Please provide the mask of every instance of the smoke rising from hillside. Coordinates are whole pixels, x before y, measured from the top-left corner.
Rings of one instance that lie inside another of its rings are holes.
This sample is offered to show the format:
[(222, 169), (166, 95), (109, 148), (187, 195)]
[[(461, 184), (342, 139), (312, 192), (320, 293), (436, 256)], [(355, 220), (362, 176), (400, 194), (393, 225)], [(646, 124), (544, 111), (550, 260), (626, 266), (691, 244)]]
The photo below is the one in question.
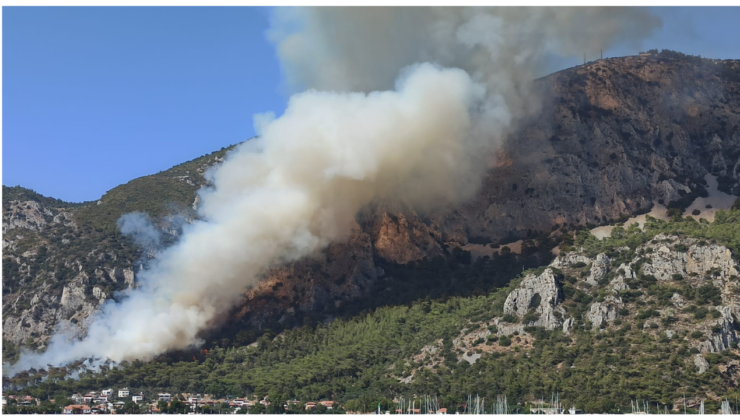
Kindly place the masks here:
[(131, 236), (139, 247), (143, 249), (155, 249), (160, 247), (161, 232), (153, 225), (150, 219), (145, 213), (139, 212), (124, 214), (117, 222), (118, 230), (124, 235)]
[[(168, 350), (181, 349), (199, 343), (198, 336), (238, 301), (246, 286), (255, 284), (269, 267), (315, 254), (332, 242), (343, 240), (358, 210), (376, 197), (404, 196), (420, 206), (438, 200), (450, 201), (472, 194), (468, 153), (473, 116), (470, 112), (484, 97), (485, 91), (460, 69), (441, 69), (425, 63), (408, 70), (395, 91), (364, 93), (330, 93), (311, 91), (292, 97), (283, 117), (262, 124), (260, 138), (240, 145), (210, 176), (213, 187), (201, 191), (200, 215), (202, 219), (184, 228), (181, 242), (160, 253), (150, 269), (139, 273), (141, 287), (128, 292), (120, 304), (107, 303), (88, 328), (87, 336), (81, 341), (69, 342), (63, 336), (56, 337), (44, 355), (26, 355), (17, 368), (69, 362), (89, 355), (116, 360), (149, 359)], [(141, 219), (129, 217), (122, 226), (134, 225), (140, 231)]]
[[(277, 9), (269, 38), (276, 42), (288, 83), (295, 86), (320, 89), (293, 95), (283, 116), (257, 115), (254, 123), (261, 136), (238, 147), (208, 175), (212, 185), (200, 191), (199, 220), (185, 226), (179, 243), (160, 252), (148, 270), (139, 273), (140, 288), (125, 292), (119, 303), (107, 302), (94, 317), (82, 341), (70, 341), (63, 335), (55, 336), (44, 354), (25, 354), (10, 371), (66, 363), (89, 356), (116, 361), (152, 358), (158, 354), (200, 344), (200, 333), (212, 327), (239, 301), (246, 287), (256, 284), (269, 268), (317, 254), (332, 243), (344, 240), (358, 211), (376, 199), (401, 199), (420, 209), (463, 201), (475, 194), (485, 168), (486, 157), (518, 119), (536, 106), (526, 87), (537, 67), (551, 54), (581, 54), (584, 48), (605, 48), (618, 42), (635, 42), (658, 24), (645, 12), (629, 9), (432, 9), (321, 9)], [(146, 220), (134, 215), (120, 222), (130, 232), (148, 231)]]
[(581, 58), (584, 54), (591, 59), (598, 57), (601, 51), (620, 45), (639, 50), (641, 41), (662, 25), (662, 21), (644, 8), (594, 7), (486, 7), (482, 8), (428, 7), (348, 7), (338, 8), (324, 7), (320, 8), (282, 8), (275, 11), (269, 37), (276, 45), (278, 57), (282, 63), (288, 86), (292, 89), (314, 88), (319, 90), (366, 91), (391, 88), (400, 68), (418, 62), (433, 62), (443, 66), (461, 68), (489, 87), (489, 93), (503, 95), (511, 111), (527, 111), (528, 88), (531, 81), (553, 56)]

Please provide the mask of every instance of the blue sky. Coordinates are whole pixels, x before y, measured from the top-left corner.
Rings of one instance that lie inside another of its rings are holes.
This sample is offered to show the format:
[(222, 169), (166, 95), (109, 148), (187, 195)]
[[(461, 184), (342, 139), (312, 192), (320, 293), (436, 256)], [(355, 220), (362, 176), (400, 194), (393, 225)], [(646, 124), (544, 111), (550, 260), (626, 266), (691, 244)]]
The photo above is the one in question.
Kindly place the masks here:
[(71, 201), (94, 200), (115, 186), (140, 176), (148, 175), (253, 136), (252, 115), (267, 110), (282, 111), (286, 98), (278, 94), (280, 72), (272, 46), (265, 41), (264, 33), (268, 24), (268, 10), (257, 8), (5, 8), (3, 15), (3, 185), (23, 185), (44, 194)]
[[(267, 111), (282, 112), (287, 99), (281, 89), (280, 71), (273, 47), (264, 39), (270, 10), (263, 8), (105, 8), (3, 7), (3, 104), (2, 181), (4, 185), (22, 185), (46, 195), (70, 201), (94, 200), (113, 187), (137, 177), (151, 174), (253, 136), (252, 115)], [(663, 18), (664, 28), (644, 43), (643, 49), (664, 48), (716, 58), (740, 58), (739, 8), (654, 8), (655, 13)], [(624, 49), (604, 52), (606, 56), (627, 55), (638, 52)], [(571, 66), (579, 59), (562, 61), (562, 66)]]

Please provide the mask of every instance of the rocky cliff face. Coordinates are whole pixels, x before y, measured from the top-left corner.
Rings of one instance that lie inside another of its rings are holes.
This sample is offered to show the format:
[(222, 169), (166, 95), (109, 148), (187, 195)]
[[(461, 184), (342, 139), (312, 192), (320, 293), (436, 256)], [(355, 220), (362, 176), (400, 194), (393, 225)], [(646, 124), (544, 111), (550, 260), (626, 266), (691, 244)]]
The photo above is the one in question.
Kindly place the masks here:
[[(616, 248), (611, 258), (604, 254), (590, 255), (582, 248), (559, 256), (547, 267), (527, 274), (512, 288), (502, 306), (501, 315), (481, 323), (473, 320), (452, 343), (461, 358), (474, 363), (486, 352), (511, 352), (511, 345), (527, 350), (537, 338), (538, 329), (555, 332), (560, 329), (573, 340), (577, 340), (576, 328), (590, 330), (594, 339), (622, 336), (629, 331), (645, 340), (677, 343), (680, 355), (690, 356), (691, 370), (699, 374), (705, 373), (710, 367), (707, 355), (713, 353), (735, 354), (740, 340), (740, 307), (734, 304), (740, 297), (740, 283), (731, 251), (724, 246), (682, 236), (659, 234), (640, 246)], [(735, 360), (720, 367), (720, 374), (732, 383), (737, 380), (731, 376), (737, 368)], [(615, 288), (617, 283), (625, 286)]]
[(547, 330), (555, 329), (562, 324), (564, 309), (558, 305), (562, 300), (562, 293), (555, 275), (551, 269), (547, 269), (539, 276), (532, 274), (526, 276), (517, 289), (511, 292), (505, 302), (503, 310), (505, 314), (516, 316), (523, 319), (529, 314), (533, 314), (534, 321), (525, 322), (527, 326), (543, 327)]
[(46, 207), (34, 200), (8, 200), (3, 207), (3, 292), (4, 296), (3, 319), (3, 338), (15, 344), (33, 345), (46, 340), (56, 326), (78, 333), (84, 332), (84, 325), (90, 314), (114, 292), (134, 285), (134, 274), (131, 261), (122, 261), (113, 249), (94, 248), (83, 255), (66, 253), (81, 235), (72, 209), (63, 207)]
[[(740, 282), (737, 275), (737, 266), (728, 248), (696, 239), (660, 234), (643, 246), (638, 247), (629, 262), (617, 264), (613, 261), (598, 266), (599, 261), (611, 261), (602, 253), (593, 259), (574, 253), (559, 257), (551, 265), (559, 267), (566, 273), (575, 274), (569, 278), (576, 280), (577, 276), (587, 275), (584, 281), (574, 283), (575, 290), (595, 296), (597, 301), (592, 303), (583, 320), (595, 328), (605, 328), (620, 319), (633, 321), (646, 331), (654, 326), (648, 320), (662, 317), (670, 325), (665, 325), (664, 332), (670, 336), (683, 327), (691, 336), (692, 346), (702, 352), (717, 352), (728, 349), (739, 340), (735, 320), (740, 318), (740, 307), (734, 304), (740, 296)], [(701, 295), (697, 302), (707, 305), (703, 309), (690, 302), (681, 294)], [(615, 260), (620, 260), (632, 252), (627, 247), (619, 250), (621, 255)], [(591, 281), (595, 267), (599, 268), (595, 286)], [(694, 314), (682, 319), (680, 313)], [(624, 317), (619, 314), (633, 314)], [(671, 291), (670, 297), (664, 295)]]
[(704, 174), (710, 173), (720, 178), (720, 187), (725, 191), (737, 191), (740, 145), (739, 86), (704, 65), (656, 56), (600, 60), (552, 75), (540, 81), (546, 100), (541, 114), (525, 125), (491, 158), (492, 167), (478, 197), (452, 213), (439, 214), (433, 219), (441, 226), (445, 238), (458, 241), (496, 242), (508, 236), (521, 236), (529, 230), (549, 231), (553, 225), (568, 223), (597, 225), (649, 207), (655, 200), (668, 204), (702, 191)]
[(285, 310), (319, 311), (328, 305), (339, 306), (344, 301), (361, 296), (364, 290), (384, 272), (373, 261), (373, 248), (370, 235), (362, 231), (359, 225), (355, 225), (348, 241), (344, 244), (333, 244), (319, 257), (272, 270), (264, 281), (246, 294), (243, 305), (235, 312), (234, 319), (249, 317), (252, 323), (258, 325), (269, 320), (275, 313), (282, 317)]
[[(541, 113), (524, 122), (516, 134), (490, 156), (491, 166), (478, 196), (458, 208), (420, 215), (408, 208), (375, 207), (359, 217), (349, 242), (331, 246), (323, 256), (273, 270), (261, 285), (245, 294), (244, 304), (236, 309), (232, 319), (247, 318), (256, 326), (273, 316), (282, 317), (294, 310), (316, 310), (360, 296), (382, 273), (381, 263), (406, 263), (447, 254), (449, 248), (470, 243), (494, 245), (549, 231), (557, 224), (600, 224), (650, 207), (655, 200), (667, 204), (691, 199), (703, 191), (703, 175), (710, 173), (718, 177), (723, 191), (740, 192), (740, 84), (722, 71), (724, 64), (663, 55), (604, 59), (554, 74), (538, 81), (544, 100)], [(167, 231), (165, 216), (175, 211), (186, 219), (194, 217), (197, 189), (204, 184), (203, 170), (221, 162), (225, 149), (149, 177), (140, 178), (108, 192), (99, 202), (78, 206), (47, 202), (45, 198), (3, 196), (3, 338), (14, 343), (43, 344), (56, 324), (64, 320), (80, 325), (101, 301), (112, 298), (117, 290), (135, 285), (134, 274), (143, 254), (117, 232), (115, 222), (124, 212), (147, 211)], [(543, 326), (569, 328), (569, 317), (559, 317), (561, 308), (540, 294), (541, 303), (536, 311)], [(592, 269), (585, 282), (594, 288), (614, 270), (611, 259), (588, 259)], [(589, 312), (593, 324), (612, 323), (619, 301), (603, 300)], [(625, 290), (631, 279), (628, 266), (608, 281), (614, 291)], [(695, 256), (692, 261), (719, 261), (720, 255)], [(704, 267), (691, 265), (688, 254), (685, 269), (702, 274)], [(568, 267), (573, 263), (560, 259), (553, 268)], [(176, 240), (177, 228), (169, 232), (170, 241)], [(519, 304), (511, 313), (522, 316)], [(656, 279), (664, 268), (655, 266)], [(522, 292), (521, 300), (534, 297)], [(575, 255), (561, 258), (587, 258)]]

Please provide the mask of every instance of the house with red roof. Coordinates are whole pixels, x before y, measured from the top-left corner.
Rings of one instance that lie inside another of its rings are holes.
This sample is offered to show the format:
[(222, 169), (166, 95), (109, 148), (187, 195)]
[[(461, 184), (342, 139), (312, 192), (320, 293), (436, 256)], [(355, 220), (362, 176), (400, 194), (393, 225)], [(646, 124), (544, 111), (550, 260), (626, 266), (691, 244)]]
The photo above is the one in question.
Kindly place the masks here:
[(91, 409), (88, 405), (84, 405), (75, 404), (64, 407), (63, 412), (65, 414), (91, 414)]

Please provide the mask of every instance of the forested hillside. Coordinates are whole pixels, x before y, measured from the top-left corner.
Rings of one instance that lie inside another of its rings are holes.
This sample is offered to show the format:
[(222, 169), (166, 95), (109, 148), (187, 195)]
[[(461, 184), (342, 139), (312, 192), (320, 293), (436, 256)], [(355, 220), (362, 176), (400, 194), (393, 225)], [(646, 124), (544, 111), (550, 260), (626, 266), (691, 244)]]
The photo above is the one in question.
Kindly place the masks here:
[[(394, 399), (435, 394), (449, 410), (461, 410), (469, 394), (478, 394), (490, 402), (505, 394), (513, 410), (525, 411), (534, 401), (558, 392), (566, 407), (574, 405), (590, 413), (629, 411), (631, 399), (648, 400), (682, 413), (684, 396), (692, 413), (704, 398), (707, 412), (715, 412), (721, 399), (738, 397), (740, 310), (734, 303), (740, 296), (736, 256), (740, 246), (740, 210), (719, 213), (713, 223), (679, 215), (666, 222), (649, 217), (643, 231), (635, 225), (615, 228), (610, 237), (599, 241), (584, 229), (563, 242), (560, 255), (548, 266), (524, 271), (509, 283), (487, 284), (481, 294), (472, 296), (435, 295), (417, 299), (412, 304), (383, 306), (352, 316), (340, 316), (331, 322), (307, 322), (278, 334), (265, 328), (253, 344), (242, 346), (227, 343), (186, 353), (168, 355), (150, 363), (124, 363), (93, 372), (79, 366), (34, 372), (6, 380), (38, 397), (98, 389), (127, 387), (152, 396), (161, 391), (211, 394), (215, 396), (269, 396), (270, 401), (334, 399), (350, 411), (373, 411), (379, 402), (384, 410), (395, 410)], [(461, 279), (479, 274), (497, 262), (486, 257), (473, 261), (463, 251), (443, 264), (451, 270), (424, 270), (443, 261), (412, 264), (406, 267), (433, 283), (449, 276)], [(74, 370), (79, 379), (63, 379)]]

